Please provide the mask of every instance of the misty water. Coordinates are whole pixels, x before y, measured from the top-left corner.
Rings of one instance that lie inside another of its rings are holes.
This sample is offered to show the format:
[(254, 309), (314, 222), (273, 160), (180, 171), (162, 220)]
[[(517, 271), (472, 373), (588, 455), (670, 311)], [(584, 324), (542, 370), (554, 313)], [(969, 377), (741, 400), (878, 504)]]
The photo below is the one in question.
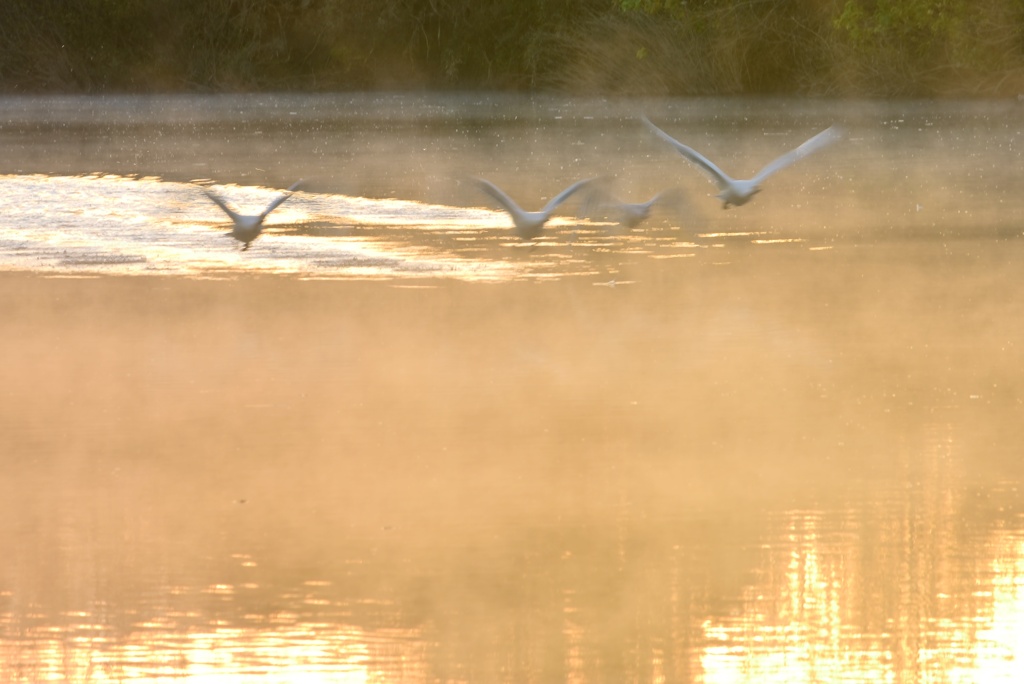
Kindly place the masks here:
[[(568, 100), (555, 97), (362, 95), (0, 99), (0, 353), (4, 366), (0, 403), (0, 681), (403, 682), (1017, 682), (1024, 676), (1024, 415), (1024, 193), (1019, 192), (1024, 106), (1016, 102), (864, 102), (773, 100)], [(473, 183), (487, 177), (533, 209), (579, 178), (598, 177), (612, 195), (633, 202), (674, 187), (675, 197), (636, 229), (617, 226), (569, 201), (536, 243), (519, 243), (509, 220)], [(741, 178), (833, 123), (845, 139), (776, 174), (749, 205), (723, 210), (706, 178), (639, 123), (641, 114)], [(305, 180), (247, 252), (227, 236), (228, 218), (201, 193), (205, 186), (254, 214), (300, 177)]]

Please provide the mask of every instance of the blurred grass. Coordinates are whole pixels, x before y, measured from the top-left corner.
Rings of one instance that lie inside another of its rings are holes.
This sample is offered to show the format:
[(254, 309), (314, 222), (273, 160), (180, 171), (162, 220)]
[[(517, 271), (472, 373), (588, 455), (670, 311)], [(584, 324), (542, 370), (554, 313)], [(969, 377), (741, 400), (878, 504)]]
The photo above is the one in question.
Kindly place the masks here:
[(808, 94), (832, 96), (1014, 96), (1024, 90), (1024, 8), (1018, 0), (981, 0), (971, 3), (948, 0), (756, 0), (741, 2), (718, 0), (533, 0), (479, 3), (468, 0), (387, 0), (376, 4), (344, 0), (8, 0), (0, 5), (0, 92), (116, 92), (428, 89), (558, 90), (570, 93), (632, 95)]

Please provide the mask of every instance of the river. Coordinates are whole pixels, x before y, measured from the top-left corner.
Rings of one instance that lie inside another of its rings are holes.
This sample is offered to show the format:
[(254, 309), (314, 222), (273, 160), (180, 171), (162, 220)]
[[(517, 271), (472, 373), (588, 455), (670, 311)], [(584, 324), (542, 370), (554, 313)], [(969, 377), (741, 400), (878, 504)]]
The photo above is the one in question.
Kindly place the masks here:
[[(1024, 674), (1024, 462), (1024, 247), (1019, 238), (1024, 199), (1017, 186), (1022, 127), (1018, 102), (896, 102), (764, 100), (570, 100), (554, 97), (386, 95), (61, 98), (0, 99), (0, 358), (5, 359), (0, 405), (0, 677), (3, 681), (390, 682), (1017, 682)], [(635, 229), (576, 213), (580, 198), (567, 203), (536, 242), (522, 243), (474, 178), (488, 178), (534, 209), (576, 179), (592, 177), (631, 202), (674, 187), (676, 198)], [(771, 177), (750, 204), (723, 210), (706, 178), (642, 125), (641, 114), (741, 178), (830, 125), (842, 127), (843, 139)], [(305, 181), (247, 251), (226, 236), (230, 221), (201, 191), (207, 186), (241, 208), (260, 209), (300, 177)]]

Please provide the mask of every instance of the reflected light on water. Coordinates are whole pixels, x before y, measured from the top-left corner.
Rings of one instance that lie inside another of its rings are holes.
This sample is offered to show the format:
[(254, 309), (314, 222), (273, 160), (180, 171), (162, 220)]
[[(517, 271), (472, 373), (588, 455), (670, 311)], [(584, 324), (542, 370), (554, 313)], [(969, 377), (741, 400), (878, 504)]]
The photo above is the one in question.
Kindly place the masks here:
[(993, 578), (991, 617), (977, 633), (979, 649), (977, 662), (973, 672), (969, 671), (964, 674), (968, 681), (976, 673), (975, 681), (1019, 681), (1023, 667), (1020, 659), (1024, 656), (1024, 538), (1018, 533), (999, 532), (990, 543), (994, 559), (991, 571)]
[(583, 654), (584, 630), (579, 623), (578, 610), (575, 604), (575, 592), (570, 589), (565, 589), (563, 597), (564, 604), (563, 609), (564, 621), (562, 630), (566, 646), (565, 664), (566, 680), (567, 684), (582, 684), (586, 683), (585, 659)]
[[(692, 253), (692, 245), (645, 234), (617, 236), (580, 218), (553, 217), (538, 244), (516, 241), (507, 214), (482, 208), (436, 205), (397, 199), (376, 199), (299, 191), (268, 217), (263, 233), (244, 254), (227, 232), (228, 225), (220, 209), (201, 195), (197, 184), (167, 181), (158, 178), (92, 174), (81, 176), (0, 176), (0, 200), (7, 208), (0, 220), (0, 270), (69, 275), (84, 274), (225, 277), (246, 274), (292, 275), (312, 279), (378, 279), (439, 278), (473, 281), (505, 281), (534, 276), (547, 278), (593, 273), (587, 258), (594, 254), (634, 250), (637, 244), (655, 244), (660, 254)], [(219, 185), (216, 190), (242, 212), (265, 205), (282, 193), (273, 187)], [(521, 250), (530, 259), (515, 256)]]
[[(868, 586), (858, 574), (866, 561), (855, 551), (870, 542), (854, 539), (867, 533), (865, 527), (848, 518), (830, 525), (821, 511), (791, 511), (780, 520), (781, 539), (764, 547), (767, 556), (760, 579), (745, 590), (737, 616), (704, 621), (703, 630), (707, 643), (700, 657), (706, 683), (723, 684), (755, 681), (786, 683), (832, 681), (885, 682), (1018, 682), (1023, 668), (1017, 655), (1024, 652), (1024, 541), (1017, 534), (996, 536), (990, 543), (996, 558), (989, 577), (975, 579), (976, 614), (964, 614), (955, 608), (970, 602), (970, 596), (951, 599), (947, 567), (918, 568), (925, 576), (903, 570), (905, 584), (895, 607), (879, 588)], [(870, 614), (895, 608), (877, 629)], [(922, 553), (941, 559), (944, 555), (925, 549)], [(925, 539), (918, 543), (927, 547), (934, 542)]]
[[(134, 682), (155, 682), (173, 678), (190, 682), (215, 684), (329, 681), (350, 684), (389, 681), (427, 682), (425, 647), (416, 630), (385, 629), (371, 634), (357, 627), (324, 623), (302, 624), (273, 624), (256, 627), (213, 625), (187, 632), (167, 631), (163, 622), (141, 624), (127, 636), (111, 636), (102, 625), (88, 623), (89, 616), (79, 614), (73, 627), (38, 627), (23, 633), (19, 639), (7, 638), (4, 643), (5, 656), (0, 662), (0, 677), (3, 681)], [(260, 618), (269, 622), (288, 622), (288, 615)]]
[[(906, 486), (902, 506), (885, 505), (883, 498), (863, 510), (792, 510), (779, 515), (770, 538), (763, 544), (757, 579), (744, 590), (736, 616), (704, 621), (703, 630), (708, 643), (701, 658), (707, 681), (722, 684), (748, 681), (790, 683), (827, 681), (900, 682), (1019, 682), (1022, 665), (1015, 658), (1024, 646), (1024, 547), (1018, 533), (996, 532), (988, 542), (965, 538), (960, 519), (964, 496), (957, 491), (952, 427), (940, 424), (929, 427), (926, 466), (913, 465), (909, 456), (893, 464), (894, 470), (917, 470)], [(961, 567), (954, 559), (972, 555), (975, 543), (985, 548), (984, 557), (995, 559), (987, 571)]]
[(842, 680), (845, 674), (854, 672), (865, 681), (892, 681), (887, 671), (885, 654), (877, 650), (853, 647), (861, 638), (851, 626), (845, 624), (840, 597), (844, 576), (844, 558), (823, 548), (820, 530), (822, 513), (811, 511), (791, 511), (781, 520), (783, 539), (766, 551), (769, 555), (762, 583), (748, 588), (743, 597), (740, 617), (719, 622), (710, 619), (703, 625), (708, 644), (701, 658), (707, 681), (719, 684), (750, 681), (789, 683)]
[[(303, 225), (336, 225), (351, 231), (360, 226), (402, 227), (422, 233), (443, 224), (471, 234), (493, 227), (501, 216), (481, 210), (451, 208), (394, 200), (375, 200), (300, 192), (268, 218), (265, 232), (248, 252), (242, 253), (237, 242), (228, 238), (226, 222), (216, 206), (202, 198), (196, 185), (157, 179), (99, 175), (60, 177), (38, 175), (0, 177), (0, 200), (8, 209), (0, 223), (0, 270), (41, 272), (62, 275), (80, 273), (214, 277), (247, 273), (360, 278), (446, 277), (467, 280), (506, 280), (518, 269), (499, 260), (474, 258), (445, 249), (405, 240), (302, 234)], [(221, 193), (239, 207), (258, 206), (281, 194), (275, 188), (228, 186)]]

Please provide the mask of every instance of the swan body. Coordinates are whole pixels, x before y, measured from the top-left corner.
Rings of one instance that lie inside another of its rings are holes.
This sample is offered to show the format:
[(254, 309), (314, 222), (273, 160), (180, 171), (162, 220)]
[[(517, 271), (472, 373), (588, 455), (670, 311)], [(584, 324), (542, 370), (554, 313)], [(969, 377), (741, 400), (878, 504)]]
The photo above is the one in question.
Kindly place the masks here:
[(525, 211), (503, 191), (491, 182), (484, 179), (477, 179), (480, 188), (500, 204), (505, 211), (510, 214), (513, 221), (515, 232), (521, 240), (533, 240), (540, 236), (544, 226), (556, 209), (571, 196), (594, 180), (590, 179), (580, 180), (565, 189), (549, 201), (543, 209), (533, 212)]
[(248, 250), (252, 241), (256, 239), (262, 232), (263, 222), (270, 213), (288, 199), (303, 181), (299, 180), (287, 189), (286, 193), (272, 201), (259, 215), (243, 215), (236, 212), (220, 197), (208, 190), (204, 189), (204, 193), (214, 202), (231, 218), (233, 225), (230, 235), (244, 244), (242, 251)]
[(645, 202), (633, 203), (620, 201), (610, 196), (602, 196), (598, 195), (594, 201), (594, 206), (588, 212), (609, 220), (613, 220), (622, 227), (628, 229), (633, 229), (649, 218), (652, 210), (656, 204), (664, 203), (673, 190), (667, 190), (658, 193)]
[(637, 203), (620, 203), (617, 208), (620, 215), (619, 222), (627, 228), (631, 228), (635, 227), (648, 218), (654, 205), (662, 199), (662, 193), (660, 193), (645, 202)]

